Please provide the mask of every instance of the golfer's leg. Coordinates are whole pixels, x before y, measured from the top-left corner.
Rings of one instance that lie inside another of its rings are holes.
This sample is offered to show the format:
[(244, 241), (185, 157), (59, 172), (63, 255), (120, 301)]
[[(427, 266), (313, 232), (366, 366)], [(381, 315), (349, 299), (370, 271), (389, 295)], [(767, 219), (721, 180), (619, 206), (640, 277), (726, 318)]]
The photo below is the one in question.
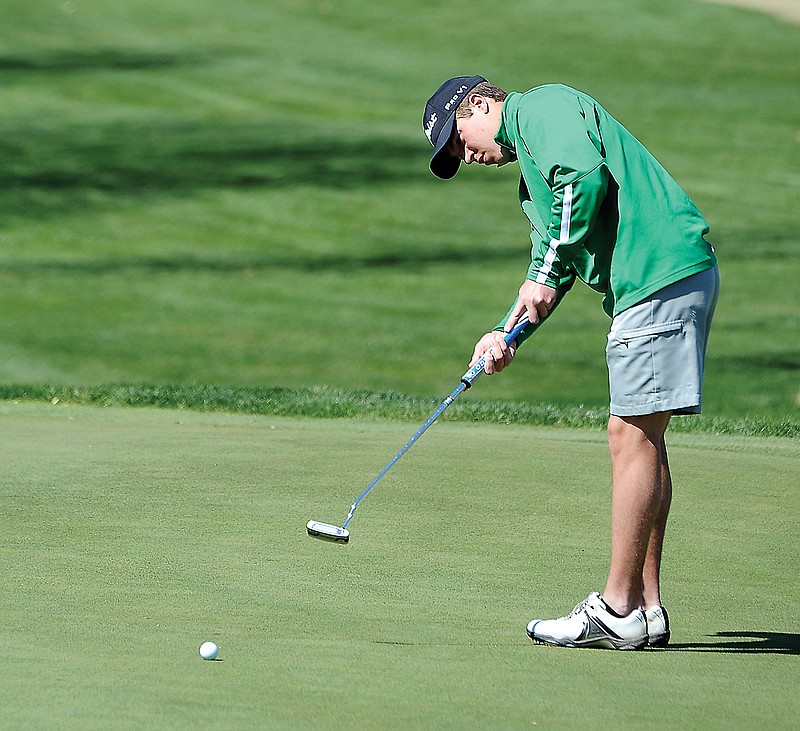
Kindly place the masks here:
[(660, 586), (660, 571), (662, 551), (666, 525), (672, 498), (672, 484), (667, 455), (666, 446), (662, 437), (661, 452), (661, 503), (651, 533), (643, 570), (643, 609), (661, 605)]
[(611, 416), (608, 430), (612, 464), (612, 532), (611, 563), (608, 580), (603, 595), (606, 602), (618, 613), (626, 615), (643, 604), (643, 571), (653, 528), (658, 518), (662, 503), (662, 457), (663, 437), (670, 417), (670, 413), (658, 413), (653, 415), (630, 417)]

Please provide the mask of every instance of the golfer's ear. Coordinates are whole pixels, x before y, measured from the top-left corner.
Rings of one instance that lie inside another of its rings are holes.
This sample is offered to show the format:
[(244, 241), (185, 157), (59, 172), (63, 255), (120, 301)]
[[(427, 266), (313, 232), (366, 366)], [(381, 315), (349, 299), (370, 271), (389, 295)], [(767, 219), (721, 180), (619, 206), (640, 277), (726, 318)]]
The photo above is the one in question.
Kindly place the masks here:
[(488, 104), (486, 98), (478, 94), (474, 93), (469, 96), (469, 104), (475, 108), (478, 111), (482, 113), (488, 113)]

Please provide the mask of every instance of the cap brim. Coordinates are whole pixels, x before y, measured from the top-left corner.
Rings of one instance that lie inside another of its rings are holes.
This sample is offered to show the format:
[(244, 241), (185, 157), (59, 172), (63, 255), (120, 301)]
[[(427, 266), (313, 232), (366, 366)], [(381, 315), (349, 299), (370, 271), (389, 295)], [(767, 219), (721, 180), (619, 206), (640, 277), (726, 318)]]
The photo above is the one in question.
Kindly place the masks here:
[(445, 149), (451, 138), (455, 125), (455, 111), (446, 120), (438, 137), (430, 163), (430, 169), (432, 173), (441, 179), (449, 179), (455, 176), (460, 165), (460, 159), (449, 154)]

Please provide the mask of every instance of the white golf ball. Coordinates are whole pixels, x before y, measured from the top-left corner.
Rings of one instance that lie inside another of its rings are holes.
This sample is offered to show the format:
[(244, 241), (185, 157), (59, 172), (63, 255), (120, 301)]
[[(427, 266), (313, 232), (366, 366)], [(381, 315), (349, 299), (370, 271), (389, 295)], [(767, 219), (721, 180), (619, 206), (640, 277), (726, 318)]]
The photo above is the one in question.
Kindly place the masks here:
[(219, 653), (219, 648), (214, 642), (206, 641), (201, 644), (199, 651), (201, 657), (206, 660), (212, 660), (216, 659)]

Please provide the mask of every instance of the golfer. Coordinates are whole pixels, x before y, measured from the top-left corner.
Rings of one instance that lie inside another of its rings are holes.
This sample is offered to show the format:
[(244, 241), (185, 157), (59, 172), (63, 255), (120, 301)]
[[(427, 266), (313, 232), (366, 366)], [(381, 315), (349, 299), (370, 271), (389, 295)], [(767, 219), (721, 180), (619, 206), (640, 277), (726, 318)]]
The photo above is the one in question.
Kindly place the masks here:
[[(671, 632), (660, 591), (662, 544), (673, 492), (664, 435), (672, 415), (700, 413), (706, 344), (718, 294), (719, 274), (712, 246), (704, 239), (709, 227), (689, 197), (638, 140), (591, 97), (565, 85), (547, 84), (522, 93), (508, 93), (479, 76), (451, 78), (427, 101), (422, 127), (434, 149), (429, 169), (442, 180), (454, 177), (461, 162), (499, 166), (516, 161), (520, 167), (519, 200), (531, 227), (531, 261), (512, 307), (497, 328), (481, 337), (473, 350), (472, 365), (485, 355), (488, 375), (503, 370), (514, 358), (517, 346), (537, 329), (578, 279), (603, 295), (603, 309), (612, 318), (606, 351), (610, 391), (608, 434), (612, 473), (611, 568), (602, 594), (593, 592), (566, 617), (529, 622), (526, 633), (535, 641), (557, 646), (627, 649), (666, 645)], [(531, 323), (516, 343), (506, 344), (503, 338), (526, 313)]]

